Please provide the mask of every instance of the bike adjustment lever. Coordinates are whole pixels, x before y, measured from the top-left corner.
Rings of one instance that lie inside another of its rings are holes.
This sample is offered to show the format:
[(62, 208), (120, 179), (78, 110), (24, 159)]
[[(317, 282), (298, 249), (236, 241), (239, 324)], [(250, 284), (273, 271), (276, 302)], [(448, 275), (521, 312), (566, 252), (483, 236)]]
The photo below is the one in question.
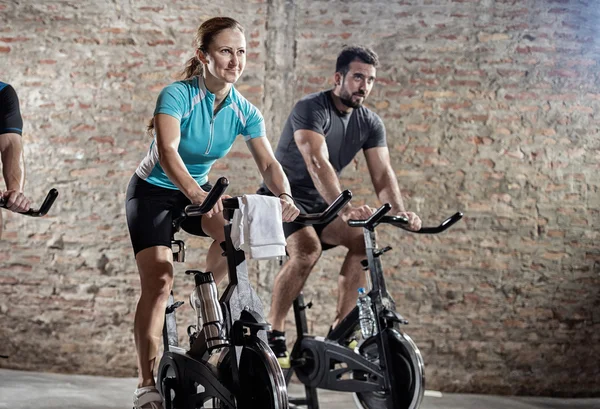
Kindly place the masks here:
[(173, 312), (178, 308), (184, 304), (184, 302), (182, 301), (178, 301), (174, 303), (166, 308), (166, 314), (169, 314)]
[(409, 322), (405, 318), (395, 311), (389, 309), (385, 309), (381, 312), (380, 316), (387, 321), (391, 321), (396, 322), (403, 325), (408, 325)]
[(387, 246), (382, 249), (378, 249), (374, 251), (374, 256), (377, 257), (378, 257), (387, 252), (393, 249), (392, 248), (391, 246)]
[(299, 308), (300, 310), (311, 309), (313, 305), (313, 303), (314, 302), (310, 301), (309, 302), (305, 304), (300, 306)]

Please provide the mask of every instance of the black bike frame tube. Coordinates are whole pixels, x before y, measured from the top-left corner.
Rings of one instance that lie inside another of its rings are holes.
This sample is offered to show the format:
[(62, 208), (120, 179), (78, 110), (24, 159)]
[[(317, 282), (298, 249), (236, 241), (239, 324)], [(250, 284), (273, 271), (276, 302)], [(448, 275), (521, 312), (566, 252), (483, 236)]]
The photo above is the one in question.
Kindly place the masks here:
[(393, 388), (393, 385), (396, 385), (395, 372), (395, 368), (392, 367), (392, 353), (390, 343), (390, 337), (386, 331), (381, 331), (378, 335), (377, 345), (379, 349), (379, 357), (384, 357), (380, 361), (380, 366), (382, 366), (386, 374), (384, 378), (385, 389), (391, 393), (392, 400), (388, 402), (387, 409), (396, 409), (394, 406), (396, 402), (399, 402), (400, 398), (398, 395), (398, 388)]
[(228, 271), (229, 283), (220, 300), (220, 302), (229, 302), (234, 290), (238, 283), (236, 269), (239, 264), (245, 261), (244, 251), (235, 249), (231, 239), (231, 231), (232, 227), (231, 224), (227, 224), (224, 228), (226, 253), (227, 257)]
[[(383, 269), (380, 258), (379, 256), (375, 256), (376, 246), (376, 239), (375, 232), (365, 228), (363, 230), (368, 264), (369, 272), (368, 277), (371, 285), (370, 294), (373, 306), (380, 307), (382, 304), (382, 297), (387, 295), (387, 290), (384, 277), (383, 276)], [(380, 312), (378, 307), (375, 312), (377, 318)], [(379, 327), (379, 323), (376, 324)], [(380, 328), (377, 328), (379, 332)]]
[[(236, 269), (239, 264), (245, 261), (244, 251), (236, 250), (231, 239), (231, 233), (232, 225), (227, 223), (224, 228), (225, 241), (228, 269), (229, 284), (219, 300), (222, 305), (229, 305), (230, 300), (238, 284), (237, 273)], [(240, 393), (240, 386), (239, 369), (237, 363), (239, 362), (238, 351), (235, 345), (233, 343), (230, 347), (230, 359), (232, 371), (233, 388), (236, 395)], [(228, 332), (227, 336), (230, 338), (232, 336), (231, 331), (234, 328), (229, 326), (227, 322)], [(229, 319), (233, 322), (232, 311), (228, 310)]]
[(305, 310), (306, 306), (304, 302), (303, 294), (301, 292), (296, 298), (293, 303), (293, 307), (295, 320), (296, 325), (297, 339), (301, 339), (308, 334), (308, 330)]
[(383, 308), (382, 297), (388, 297), (380, 256), (374, 256), (377, 249), (375, 232), (365, 228), (363, 229), (371, 283), (371, 290), (369, 293), (372, 303), (373, 312), (376, 318), (375, 323), (378, 334), (377, 345), (379, 350), (380, 366), (383, 367), (387, 375), (384, 378), (385, 389), (391, 392), (392, 396), (392, 403), (388, 405), (388, 409), (393, 409), (393, 402), (397, 401), (396, 392), (392, 389), (393, 381), (393, 375), (392, 360), (388, 337), (384, 333), (384, 328), (380, 318)]

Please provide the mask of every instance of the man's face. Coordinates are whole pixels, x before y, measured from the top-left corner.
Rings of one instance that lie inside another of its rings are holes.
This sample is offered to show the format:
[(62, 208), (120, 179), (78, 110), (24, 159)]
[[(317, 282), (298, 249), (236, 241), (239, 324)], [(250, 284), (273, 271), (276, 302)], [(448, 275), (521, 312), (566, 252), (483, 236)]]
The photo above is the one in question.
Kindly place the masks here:
[(336, 73), (336, 80), (339, 84), (339, 96), (342, 103), (351, 108), (357, 108), (361, 106), (369, 94), (374, 84), (376, 73), (376, 69), (373, 65), (364, 63), (359, 61), (353, 61), (349, 66), (349, 70), (344, 77), (340, 73)]

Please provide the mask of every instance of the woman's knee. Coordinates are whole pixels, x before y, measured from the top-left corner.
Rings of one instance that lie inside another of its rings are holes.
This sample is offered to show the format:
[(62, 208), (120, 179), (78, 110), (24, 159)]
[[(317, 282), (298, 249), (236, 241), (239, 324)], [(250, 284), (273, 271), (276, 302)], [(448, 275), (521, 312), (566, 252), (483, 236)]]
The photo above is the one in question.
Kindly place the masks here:
[(168, 252), (161, 249), (155, 249), (145, 252), (145, 249), (137, 255), (136, 259), (140, 276), (142, 293), (142, 297), (155, 299), (157, 301), (162, 301), (167, 299), (171, 291), (173, 280), (173, 265), (168, 256)]

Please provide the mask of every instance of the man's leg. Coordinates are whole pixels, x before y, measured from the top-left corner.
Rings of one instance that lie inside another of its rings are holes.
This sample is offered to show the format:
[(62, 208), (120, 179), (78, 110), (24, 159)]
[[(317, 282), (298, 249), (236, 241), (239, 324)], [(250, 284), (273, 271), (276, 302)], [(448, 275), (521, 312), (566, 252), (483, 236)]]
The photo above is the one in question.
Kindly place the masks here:
[(333, 328), (355, 307), (358, 296), (358, 288), (366, 286), (366, 276), (360, 263), (366, 256), (362, 229), (350, 227), (338, 217), (327, 226), (324, 229), (321, 235), (322, 242), (332, 245), (341, 245), (347, 248), (348, 252), (343, 263), (338, 280), (338, 290), (339, 290), (335, 321), (332, 326)]
[(271, 306), (267, 322), (271, 323), (273, 330), (278, 331), (284, 331), (286, 316), (295, 299), (301, 291), (312, 269), (320, 257), (321, 251), (321, 247), (319, 239), (315, 231), (312, 227), (308, 226), (298, 230), (290, 235), (287, 239), (287, 250), (289, 258), (276, 277), (274, 283)]

